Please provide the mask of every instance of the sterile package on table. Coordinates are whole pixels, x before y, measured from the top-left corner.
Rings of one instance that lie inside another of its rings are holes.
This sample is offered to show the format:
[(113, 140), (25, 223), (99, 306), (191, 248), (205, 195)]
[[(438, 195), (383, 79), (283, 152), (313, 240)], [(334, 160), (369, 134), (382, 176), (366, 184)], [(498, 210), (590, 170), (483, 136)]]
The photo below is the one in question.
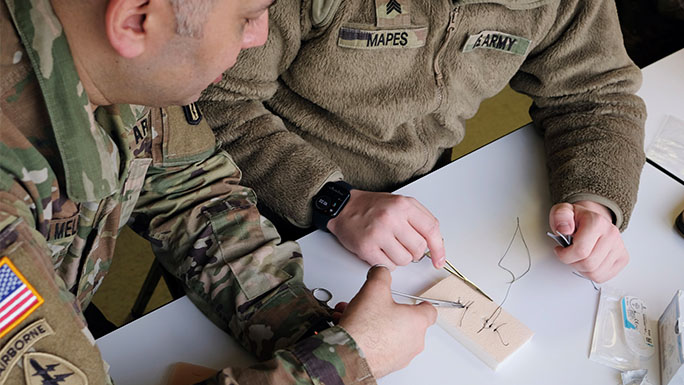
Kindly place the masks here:
[(663, 385), (684, 385), (684, 297), (684, 290), (679, 290), (675, 295), (672, 301), (665, 310), (658, 322), (660, 350), (661, 381)]

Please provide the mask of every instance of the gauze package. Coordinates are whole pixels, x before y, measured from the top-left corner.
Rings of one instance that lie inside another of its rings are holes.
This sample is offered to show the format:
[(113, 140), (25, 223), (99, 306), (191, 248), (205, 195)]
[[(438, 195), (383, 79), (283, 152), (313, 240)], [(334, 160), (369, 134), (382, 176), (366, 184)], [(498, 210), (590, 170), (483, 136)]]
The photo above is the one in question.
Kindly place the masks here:
[(646, 304), (639, 298), (626, 295), (615, 289), (604, 285), (601, 290), (590, 355), (591, 360), (622, 371), (642, 369), (647, 366), (647, 361), (655, 354), (654, 337), (655, 321), (649, 320), (646, 315)]
[(663, 385), (684, 385), (684, 291), (679, 290), (660, 318), (658, 324), (659, 329), (660, 345), (661, 379)]

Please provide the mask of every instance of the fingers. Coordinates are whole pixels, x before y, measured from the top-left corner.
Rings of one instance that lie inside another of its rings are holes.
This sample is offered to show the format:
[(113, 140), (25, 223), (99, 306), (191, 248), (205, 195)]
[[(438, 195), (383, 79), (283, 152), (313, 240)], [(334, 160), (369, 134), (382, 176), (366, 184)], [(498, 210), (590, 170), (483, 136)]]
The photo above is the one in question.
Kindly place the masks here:
[(573, 244), (565, 249), (561, 247), (557, 250), (557, 254), (562, 263), (569, 264), (573, 264), (584, 260), (591, 255), (599, 255), (594, 253), (594, 249), (596, 248), (596, 252), (604, 255), (607, 253), (606, 246), (597, 248), (599, 239), (603, 231), (595, 221), (585, 220), (577, 230), (573, 238)]
[[(571, 205), (572, 209), (565, 207), (565, 204), (560, 204), (551, 209), (550, 220), (552, 227), (559, 224), (553, 221), (561, 221), (572, 222), (575, 226), (573, 240), (573, 244), (567, 248), (557, 247), (554, 250), (560, 261), (571, 266), (588, 278), (599, 283), (609, 280), (619, 273), (628, 263), (629, 257), (617, 227), (613, 225), (609, 215), (582, 205)], [(574, 217), (571, 221), (562, 217), (569, 212), (573, 213)]]
[(346, 302), (338, 302), (334, 308), (334, 311), (338, 312), (343, 313), (348, 305), (348, 303)]
[(382, 247), (382, 250), (386, 256), (390, 257), (393, 264), (400, 266), (404, 266), (412, 262), (415, 257), (409, 251), (398, 239), (394, 238), (395, 239), (386, 239)]
[(416, 262), (421, 260), (425, 255), (425, 253), (428, 247), (427, 241), (416, 231), (412, 227), (409, 231), (405, 231), (401, 238), (395, 238), (405, 250), (409, 253), (412, 262)]
[[(416, 199), (411, 199), (411, 203), (417, 208), (417, 215), (413, 215), (408, 217), (411, 226), (421, 237), (426, 243), (427, 248), (430, 250), (433, 264), (438, 269), (443, 267), (445, 263), (446, 255), (442, 236), (439, 227), (439, 221), (421, 204)], [(425, 250), (424, 247), (419, 253), (421, 258)]]
[(332, 314), (333, 322), (334, 324), (338, 324), (340, 320), (348, 305), (348, 303), (346, 302), (341, 302), (337, 304), (336, 305)]
[(374, 266), (380, 265), (384, 266), (391, 271), (395, 271), (394, 270), (397, 266), (382, 249), (373, 249), (373, 251), (362, 254), (361, 258), (369, 264), (369, 265)]
[(553, 206), (550, 211), (549, 220), (550, 227), (553, 232), (559, 231), (561, 233), (565, 235), (573, 234), (575, 231), (575, 219), (574, 206), (569, 203), (560, 203)]
[(444, 246), (437, 219), (421, 204), (413, 198), (392, 194), (352, 190), (352, 197), (339, 215), (328, 223), (328, 228), (337, 238), (343, 246), (371, 265), (382, 263), (392, 269), (397, 266), (402, 266), (421, 259), (427, 248), (431, 251), (433, 262), (437, 268), (443, 266), (445, 258)]

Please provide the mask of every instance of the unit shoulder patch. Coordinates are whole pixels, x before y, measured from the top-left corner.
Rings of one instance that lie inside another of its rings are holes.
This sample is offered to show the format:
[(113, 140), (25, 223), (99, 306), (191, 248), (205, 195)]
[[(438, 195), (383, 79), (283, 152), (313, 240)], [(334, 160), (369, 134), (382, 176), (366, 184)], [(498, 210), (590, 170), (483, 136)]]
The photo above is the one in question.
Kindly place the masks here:
[(376, 30), (370, 29), (362, 29), (346, 26), (340, 28), (338, 39), (338, 46), (345, 48), (360, 49), (405, 49), (424, 47), (428, 31), (427, 27)]
[(39, 341), (46, 337), (54, 334), (53, 330), (44, 318), (34, 322), (20, 331), (0, 349), (0, 384), (5, 384), (6, 380), (14, 365), (19, 361), (20, 357)]
[(0, 338), (3, 337), (18, 325), (36, 309), (43, 304), (44, 300), (12, 263), (8, 257), (3, 257), (0, 261)]
[(63, 358), (51, 354), (40, 352), (33, 352), (24, 354), (23, 364), (26, 382), (27, 385), (43, 385), (47, 384), (62, 385), (87, 385), (88, 381), (86, 375), (78, 368)]
[(526, 38), (496, 31), (483, 31), (477, 34), (469, 36), (462, 50), (464, 52), (470, 52), (479, 48), (495, 50), (504, 52), (520, 56), (526, 56), (532, 41)]

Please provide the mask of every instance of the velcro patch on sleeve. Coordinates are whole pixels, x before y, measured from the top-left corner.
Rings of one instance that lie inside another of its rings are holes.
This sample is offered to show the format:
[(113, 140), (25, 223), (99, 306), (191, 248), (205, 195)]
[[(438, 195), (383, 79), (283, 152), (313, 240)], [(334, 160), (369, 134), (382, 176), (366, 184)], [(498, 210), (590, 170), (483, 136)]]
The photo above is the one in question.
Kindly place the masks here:
[(14, 365), (18, 362), (22, 355), (31, 349), (37, 342), (46, 337), (53, 335), (54, 331), (45, 319), (39, 319), (20, 331), (0, 349), (0, 384), (5, 384), (8, 376)]
[(7, 257), (3, 257), (0, 261), (0, 339), (8, 333), (19, 324), (44, 302), (43, 298), (36, 291)]
[(487, 49), (500, 51), (520, 56), (525, 56), (528, 52), (531, 42), (529, 39), (497, 31), (483, 31), (477, 34), (469, 36), (462, 50), (464, 52), (470, 52), (476, 49)]
[(341, 27), (339, 33), (338, 42), (338, 46), (345, 48), (360, 49), (383, 49), (387, 48), (398, 49), (405, 49), (424, 47), (428, 31), (427, 27), (375, 30), (367, 29), (361, 29), (349, 27)]
[(31, 352), (23, 355), (23, 362), (26, 384), (31, 385), (59, 384), (68, 385), (88, 385), (88, 380), (85, 374), (77, 367), (70, 362), (61, 357), (46, 353), (40, 352)]

